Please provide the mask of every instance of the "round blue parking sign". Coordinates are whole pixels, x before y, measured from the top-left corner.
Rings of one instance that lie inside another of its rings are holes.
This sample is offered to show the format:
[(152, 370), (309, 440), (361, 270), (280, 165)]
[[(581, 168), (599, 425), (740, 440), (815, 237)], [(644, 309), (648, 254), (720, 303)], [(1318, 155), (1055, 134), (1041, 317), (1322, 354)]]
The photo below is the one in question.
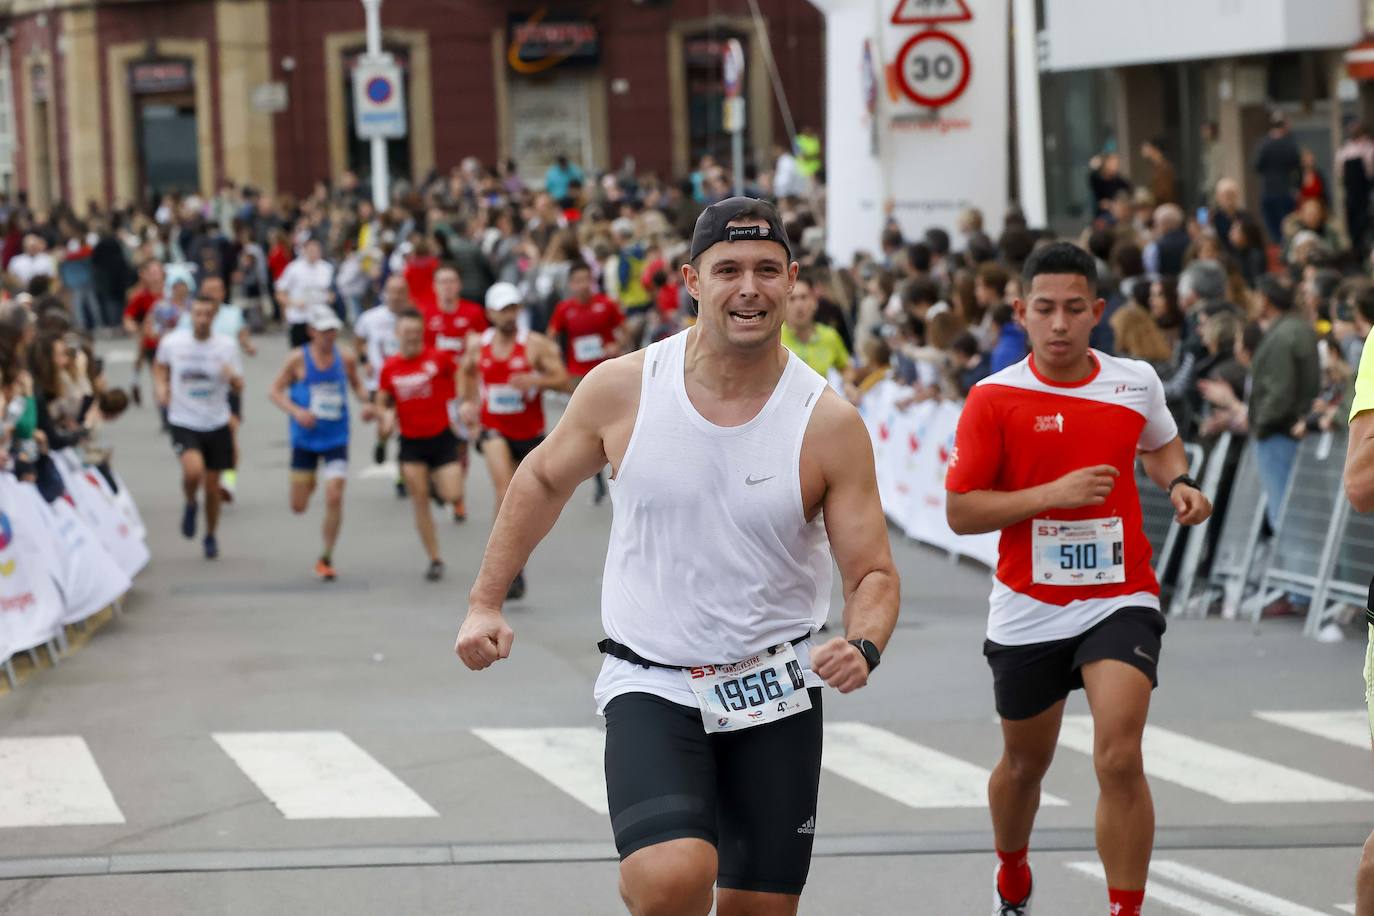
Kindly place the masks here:
[(391, 83), (387, 78), (379, 76), (369, 80), (366, 86), (366, 94), (368, 99), (375, 104), (383, 104), (390, 99), (393, 91)]

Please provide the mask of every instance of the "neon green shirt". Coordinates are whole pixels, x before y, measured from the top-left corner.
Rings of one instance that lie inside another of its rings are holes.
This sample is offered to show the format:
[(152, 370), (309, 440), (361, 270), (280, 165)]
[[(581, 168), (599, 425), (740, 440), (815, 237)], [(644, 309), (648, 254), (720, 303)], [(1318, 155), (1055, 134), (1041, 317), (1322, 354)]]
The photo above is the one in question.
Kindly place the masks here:
[(788, 325), (784, 324), (782, 331), (782, 342), (785, 347), (794, 353), (821, 376), (826, 377), (830, 369), (843, 370), (849, 365), (850, 356), (839, 333), (828, 325), (814, 324), (810, 339), (804, 342), (797, 338)]
[(1351, 422), (1361, 413), (1374, 410), (1374, 342), (1369, 342), (1364, 348), (1357, 379), (1350, 417)]

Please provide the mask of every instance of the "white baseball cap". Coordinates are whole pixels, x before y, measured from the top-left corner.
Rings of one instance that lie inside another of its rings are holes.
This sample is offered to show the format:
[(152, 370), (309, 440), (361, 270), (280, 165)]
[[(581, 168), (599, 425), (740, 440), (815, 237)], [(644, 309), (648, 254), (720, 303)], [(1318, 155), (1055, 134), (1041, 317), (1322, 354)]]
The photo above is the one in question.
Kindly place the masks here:
[(332, 308), (327, 305), (319, 304), (311, 307), (309, 323), (310, 328), (316, 331), (323, 332), (342, 329), (342, 322)]
[(518, 305), (522, 303), (522, 295), (516, 286), (509, 282), (499, 282), (492, 285), (487, 292), (485, 302), (486, 308), (493, 311), (499, 311), (513, 305)]

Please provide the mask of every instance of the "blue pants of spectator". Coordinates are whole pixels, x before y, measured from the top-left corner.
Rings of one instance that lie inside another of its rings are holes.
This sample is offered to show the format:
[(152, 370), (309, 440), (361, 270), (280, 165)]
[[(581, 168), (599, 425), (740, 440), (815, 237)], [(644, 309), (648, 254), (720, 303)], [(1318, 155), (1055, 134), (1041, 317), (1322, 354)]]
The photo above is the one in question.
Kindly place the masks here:
[(1266, 497), (1266, 516), (1271, 528), (1277, 533), (1279, 512), (1289, 483), (1299, 444), (1298, 440), (1284, 434), (1277, 434), (1256, 440), (1256, 457), (1259, 473)]
[(72, 311), (76, 326), (80, 331), (92, 331), (101, 326), (103, 322), (101, 304), (93, 286), (71, 288), (70, 290)]
[(1291, 194), (1266, 194), (1261, 197), (1261, 210), (1266, 229), (1272, 242), (1281, 245), (1283, 241), (1282, 223), (1285, 218), (1295, 210), (1295, 200)]

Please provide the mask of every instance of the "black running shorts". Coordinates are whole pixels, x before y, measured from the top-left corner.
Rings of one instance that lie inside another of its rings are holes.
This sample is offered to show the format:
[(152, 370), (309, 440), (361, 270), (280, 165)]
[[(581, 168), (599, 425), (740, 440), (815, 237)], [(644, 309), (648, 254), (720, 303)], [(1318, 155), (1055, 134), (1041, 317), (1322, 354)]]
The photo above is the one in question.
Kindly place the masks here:
[(400, 437), (399, 462), (403, 464), (412, 463), (423, 463), (432, 471), (460, 461), (460, 441), (450, 429), (445, 429), (436, 436), (425, 438)]
[(1001, 718), (1014, 721), (1029, 719), (1049, 709), (1072, 691), (1084, 687), (1081, 668), (1092, 662), (1108, 659), (1124, 662), (1142, 671), (1154, 686), (1158, 686), (1157, 668), (1166, 621), (1161, 612), (1152, 608), (1128, 607), (1117, 611), (1085, 632), (1073, 638), (1012, 647), (985, 640), (984, 653), (993, 672), (996, 709)]
[(492, 429), (483, 429), (477, 438), (476, 445), (477, 450), (481, 454), (485, 442), (497, 439), (505, 441), (510, 451), (514, 465), (518, 467), (525, 458), (545, 440), (544, 435), (526, 439), (511, 439)]
[(172, 424), (169, 428), (174, 452), (179, 456), (188, 451), (197, 451), (201, 453), (205, 467), (208, 471), (219, 472), (233, 468), (233, 439), (229, 425), (210, 431), (198, 431)]
[(719, 888), (794, 895), (801, 894), (809, 871), (814, 835), (822, 749), (821, 689), (810, 688), (812, 709), (773, 723), (731, 733), (706, 734), (699, 711), (643, 692), (617, 696), (606, 705), (605, 768), (612, 828), (621, 860), (642, 848), (677, 839), (700, 838), (717, 847)]

